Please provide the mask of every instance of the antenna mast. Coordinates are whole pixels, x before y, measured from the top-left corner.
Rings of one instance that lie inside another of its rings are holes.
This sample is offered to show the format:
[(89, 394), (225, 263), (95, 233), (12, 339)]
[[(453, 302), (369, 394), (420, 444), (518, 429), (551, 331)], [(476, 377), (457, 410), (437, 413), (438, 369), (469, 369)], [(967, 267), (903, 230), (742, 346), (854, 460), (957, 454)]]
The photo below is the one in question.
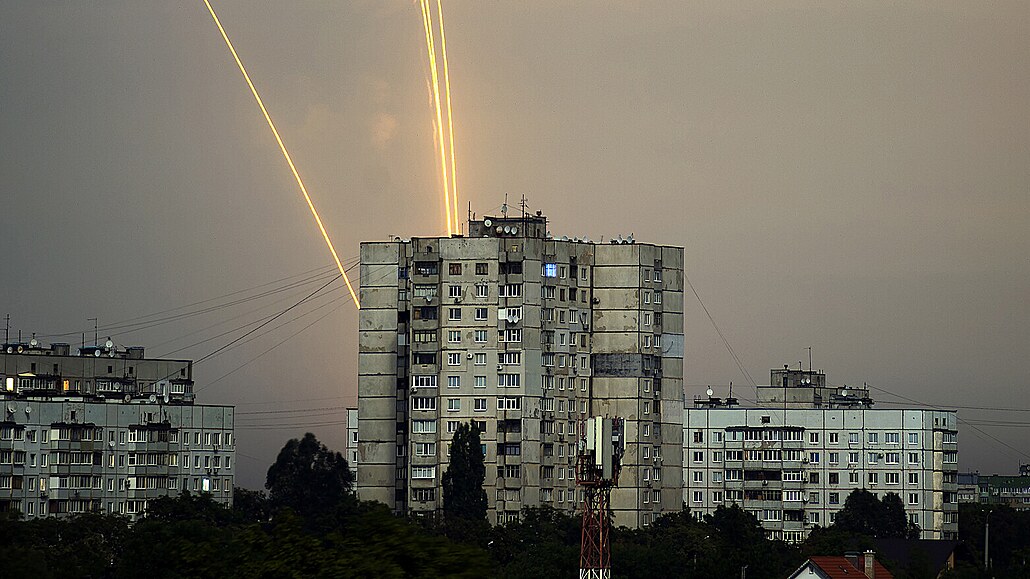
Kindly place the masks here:
[(594, 416), (580, 423), (579, 453), (576, 468), (576, 484), (584, 488), (583, 515), (581, 531), (580, 579), (611, 579), (610, 549), (611, 511), (611, 489), (617, 485), (624, 451), (624, 421), (620, 418), (598, 417)]

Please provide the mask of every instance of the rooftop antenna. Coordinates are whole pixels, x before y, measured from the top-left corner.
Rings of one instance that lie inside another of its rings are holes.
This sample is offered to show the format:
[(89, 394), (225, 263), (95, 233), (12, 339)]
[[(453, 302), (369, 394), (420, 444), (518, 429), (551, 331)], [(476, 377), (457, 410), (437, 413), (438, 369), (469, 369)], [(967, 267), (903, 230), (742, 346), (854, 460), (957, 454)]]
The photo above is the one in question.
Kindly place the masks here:
[(98, 345), (98, 318), (94, 317), (92, 318), (87, 318), (87, 321), (92, 321), (94, 324), (94, 334), (95, 332), (94, 341), (94, 345)]
[(10, 318), (10, 314), (8, 312), (5, 317), (6, 317), (5, 324), (5, 339), (4, 343), (6, 344), (9, 343)]
[(507, 201), (508, 195), (509, 194), (505, 193), (504, 200), (504, 201), (501, 208), (502, 217), (506, 218), (507, 217), (508, 207)]
[(809, 358), (809, 369), (810, 373), (813, 369), (812, 358), (812, 347), (810, 346), (805, 348), (803, 348), (808, 350)]

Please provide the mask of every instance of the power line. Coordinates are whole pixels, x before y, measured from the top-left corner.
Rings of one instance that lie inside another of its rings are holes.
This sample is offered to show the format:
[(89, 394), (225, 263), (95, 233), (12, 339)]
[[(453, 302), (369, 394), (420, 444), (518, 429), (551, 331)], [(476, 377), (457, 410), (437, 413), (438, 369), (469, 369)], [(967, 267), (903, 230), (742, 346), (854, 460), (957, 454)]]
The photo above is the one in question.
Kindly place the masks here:
[(757, 397), (757, 383), (749, 373), (716, 323), (713, 317), (701, 299), (697, 291), (692, 284), (684, 270), (684, 278), (690, 288), (722, 341), (724, 345), (745, 378), (756, 391)]

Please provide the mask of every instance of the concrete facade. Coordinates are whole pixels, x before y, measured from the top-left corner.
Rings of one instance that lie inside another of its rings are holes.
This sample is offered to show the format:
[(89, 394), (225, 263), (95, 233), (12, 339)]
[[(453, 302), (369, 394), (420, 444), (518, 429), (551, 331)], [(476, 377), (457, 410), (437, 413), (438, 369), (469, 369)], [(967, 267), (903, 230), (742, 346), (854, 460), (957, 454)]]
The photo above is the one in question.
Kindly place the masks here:
[(681, 509), (683, 330), (683, 249), (630, 242), (603, 244), (549, 237), (543, 216), (512, 217), (498, 217), (469, 221), (469, 237), (434, 237), (361, 244), (361, 308), (359, 321), (358, 492), (361, 499), (383, 501), (397, 511), (430, 512), (442, 508), (441, 478), (446, 468), (450, 435), (459, 423), (472, 421), (480, 427), (487, 467), (486, 485), (491, 523), (514, 520), (523, 506), (548, 505), (572, 512), (582, 500), (575, 483), (576, 433), (581, 420), (594, 414), (625, 418), (627, 446), (619, 487), (611, 495), (616, 525), (647, 525), (658, 513)]
[(216, 501), (231, 506), (235, 467), (234, 408), (227, 406), (194, 405), (191, 361), (144, 359), (142, 347), (121, 351), (109, 346), (84, 348), (74, 357), (66, 345), (43, 346), (32, 344), (5, 344), (0, 354), (0, 412), (0, 510), (21, 512), (24, 517), (59, 516), (82, 512), (122, 513), (134, 519), (145, 511), (149, 500), (182, 492), (210, 492)]
[(772, 536), (792, 542), (802, 542), (815, 525), (830, 525), (851, 491), (864, 488), (880, 496), (892, 491), (900, 496), (911, 520), (921, 526), (925, 539), (957, 539), (958, 483), (957, 417), (954, 411), (911, 409), (873, 409), (861, 403), (842, 407), (805, 408), (779, 407), (747, 408), (709, 404), (685, 409), (684, 432), (683, 501), (698, 517), (713, 512), (718, 506), (736, 503), (756, 515)]

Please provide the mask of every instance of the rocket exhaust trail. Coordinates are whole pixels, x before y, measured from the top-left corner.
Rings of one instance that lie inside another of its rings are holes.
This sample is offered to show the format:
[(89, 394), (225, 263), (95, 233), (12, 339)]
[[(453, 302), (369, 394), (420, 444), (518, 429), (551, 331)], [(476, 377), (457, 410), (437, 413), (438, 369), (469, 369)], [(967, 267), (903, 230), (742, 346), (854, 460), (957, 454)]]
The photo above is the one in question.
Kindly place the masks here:
[(295, 165), (260, 96), (210, 3), (209, 0), (203, 0), (234, 59), (246, 81), (290, 169), (311, 212), (317, 226), (344, 280), (356, 307), (360, 309), (360, 303), (352, 284), (329, 236)]
[[(440, 68), (437, 61), (437, 53), (432, 16), (432, 7), (431, 0), (419, 0), (423, 21), (431, 77), (430, 86), (435, 115), (434, 126), (434, 147), (439, 149), (441, 174), (444, 192), (444, 204), (448, 233), (453, 234), (459, 231), (459, 221), (456, 178), (456, 166), (453, 147), (453, 128), (450, 93), (449, 76), (441, 3), (437, 0), (441, 48), (441, 57), (443, 61), (443, 88), (440, 79)], [(444, 131), (444, 106), (446, 106), (447, 135)], [(446, 93), (442, 104), (441, 92)], [(450, 159), (448, 164), (448, 152)]]

